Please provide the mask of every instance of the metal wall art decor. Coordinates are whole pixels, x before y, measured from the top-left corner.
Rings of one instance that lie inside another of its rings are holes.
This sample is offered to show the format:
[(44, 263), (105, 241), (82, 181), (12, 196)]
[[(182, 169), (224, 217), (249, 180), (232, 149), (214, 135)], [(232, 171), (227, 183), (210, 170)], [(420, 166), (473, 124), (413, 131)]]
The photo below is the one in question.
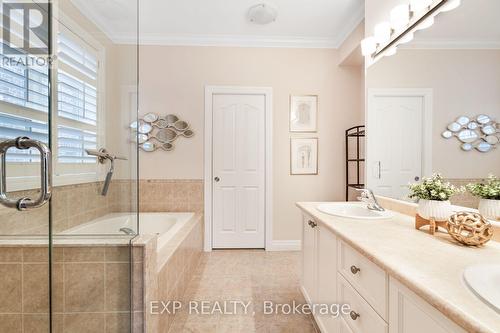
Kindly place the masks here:
[(453, 122), (448, 125), (447, 130), (442, 133), (443, 138), (448, 139), (455, 137), (462, 143), (461, 148), (465, 151), (470, 151), (474, 149), (484, 153), (491, 151), (500, 143), (500, 124), (487, 115), (480, 115), (474, 118), (470, 118), (466, 116), (461, 116)]
[(191, 138), (195, 133), (190, 129), (190, 125), (187, 121), (180, 120), (178, 116), (171, 114), (162, 117), (154, 113), (147, 113), (143, 118), (131, 123), (130, 126), (135, 132), (136, 136), (135, 135), (132, 141), (137, 143), (142, 150), (146, 152), (153, 152), (159, 149), (170, 151), (174, 149), (174, 141), (179, 137)]

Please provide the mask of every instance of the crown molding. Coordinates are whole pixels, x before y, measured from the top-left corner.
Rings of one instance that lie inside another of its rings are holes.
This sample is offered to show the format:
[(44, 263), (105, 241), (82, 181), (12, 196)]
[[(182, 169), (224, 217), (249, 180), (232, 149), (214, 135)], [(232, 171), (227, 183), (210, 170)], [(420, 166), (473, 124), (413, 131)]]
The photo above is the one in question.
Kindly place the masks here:
[[(233, 47), (258, 47), (281, 48), (312, 48), (337, 49), (347, 38), (350, 34), (361, 22), (364, 18), (364, 3), (356, 9), (356, 11), (343, 25), (336, 37), (331, 38), (325, 37), (274, 36), (254, 36), (232, 35), (178, 35), (160, 34), (140, 33), (139, 40), (139, 45), (176, 46), (210, 46)], [(96, 14), (85, 0), (72, 0), (72, 2), (77, 9), (86, 14), (87, 18), (92, 22), (115, 44), (137, 44), (138, 35), (134, 34), (127, 34), (113, 33), (113, 29), (108, 21), (104, 20)]]
[[(139, 38), (139, 45), (145, 45), (168, 46), (205, 46), (228, 47), (257, 47), (280, 48), (337, 48), (337, 43), (334, 39), (324, 38), (307, 38), (301, 37), (271, 36), (267, 37), (261, 36), (242, 36), (220, 35), (170, 35), (148, 34), (141, 34)], [(118, 36), (114, 35), (112, 40), (118, 44), (136, 44), (137, 37), (131, 38), (128, 36)]]
[(413, 41), (409, 43), (398, 46), (398, 48), (405, 49), (469, 49), (482, 49), (486, 50), (491, 49), (500, 49), (500, 41), (478, 40), (419, 40), (417, 41)]

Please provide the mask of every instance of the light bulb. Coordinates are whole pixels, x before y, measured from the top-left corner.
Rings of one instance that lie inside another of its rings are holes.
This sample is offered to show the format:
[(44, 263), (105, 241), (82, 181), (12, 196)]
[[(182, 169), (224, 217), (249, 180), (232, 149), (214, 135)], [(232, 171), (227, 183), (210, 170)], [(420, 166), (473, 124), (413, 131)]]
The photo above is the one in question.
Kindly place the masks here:
[(403, 5), (399, 5), (393, 8), (390, 13), (390, 19), (392, 28), (397, 32), (403, 30), (409, 23), (410, 19), (410, 15), (409, 6), (404, 4)]
[(391, 29), (391, 24), (388, 22), (383, 22), (378, 24), (377, 24), (374, 29), (374, 35), (376, 42), (380, 44), (384, 44), (390, 41), (391, 37), (392, 27)]
[(415, 13), (420, 13), (428, 9), (432, 3), (432, 0), (411, 0), (410, 3), (410, 10)]
[(440, 9), (441, 12), (445, 12), (450, 11), (454, 9), (455, 9), (461, 5), (461, 0), (448, 0)]
[(414, 34), (415, 33), (411, 32), (403, 36), (398, 42), (398, 44), (404, 44), (409, 42), (413, 40), (414, 38)]
[(430, 27), (434, 24), (434, 16), (432, 16), (427, 18), (418, 25), (415, 29), (416, 30), (421, 30), (426, 29)]
[(361, 47), (363, 56), (367, 56), (371, 55), (376, 52), (377, 47), (377, 43), (376, 42), (375, 37), (371, 36), (366, 38), (361, 41)]
[(388, 49), (388, 50), (384, 52), (384, 56), (392, 56), (396, 54), (397, 53), (397, 49), (395, 46)]

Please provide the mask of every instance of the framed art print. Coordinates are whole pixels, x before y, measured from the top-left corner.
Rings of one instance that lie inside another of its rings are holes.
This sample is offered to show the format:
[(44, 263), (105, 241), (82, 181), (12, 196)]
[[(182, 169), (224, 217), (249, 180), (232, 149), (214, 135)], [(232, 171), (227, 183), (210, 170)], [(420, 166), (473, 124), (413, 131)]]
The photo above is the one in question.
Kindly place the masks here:
[(312, 95), (306, 96), (290, 96), (290, 132), (317, 132), (317, 122), (318, 100), (318, 96)]
[(290, 145), (291, 149), (290, 158), (291, 175), (318, 175), (318, 138), (292, 138)]

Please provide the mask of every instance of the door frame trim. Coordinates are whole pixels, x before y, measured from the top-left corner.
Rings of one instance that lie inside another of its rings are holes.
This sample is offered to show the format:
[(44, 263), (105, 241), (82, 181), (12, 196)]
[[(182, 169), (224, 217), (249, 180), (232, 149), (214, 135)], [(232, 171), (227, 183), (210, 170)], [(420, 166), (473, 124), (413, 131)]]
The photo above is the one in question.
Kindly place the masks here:
[(265, 249), (270, 250), (272, 246), (273, 223), (272, 214), (272, 165), (273, 113), (273, 89), (270, 87), (252, 87), (230, 86), (216, 86), (206, 85), (205, 90), (204, 135), (204, 248), (205, 252), (212, 252), (212, 203), (213, 173), (213, 153), (212, 149), (213, 143), (213, 96), (218, 94), (253, 95), (265, 95), (265, 201)]
[[(373, 108), (374, 98), (379, 97), (422, 97), (424, 100), (423, 104), (424, 110), (424, 118), (422, 122), (422, 133), (423, 137), (422, 142), (422, 176), (432, 176), (432, 161), (433, 109), (433, 88), (368, 88), (365, 116), (366, 122), (365, 124), (367, 133), (369, 133), (369, 110)], [(370, 154), (367, 142), (366, 149), (366, 158), (367, 162), (370, 161)], [(365, 178), (368, 186), (368, 166), (365, 169)]]

